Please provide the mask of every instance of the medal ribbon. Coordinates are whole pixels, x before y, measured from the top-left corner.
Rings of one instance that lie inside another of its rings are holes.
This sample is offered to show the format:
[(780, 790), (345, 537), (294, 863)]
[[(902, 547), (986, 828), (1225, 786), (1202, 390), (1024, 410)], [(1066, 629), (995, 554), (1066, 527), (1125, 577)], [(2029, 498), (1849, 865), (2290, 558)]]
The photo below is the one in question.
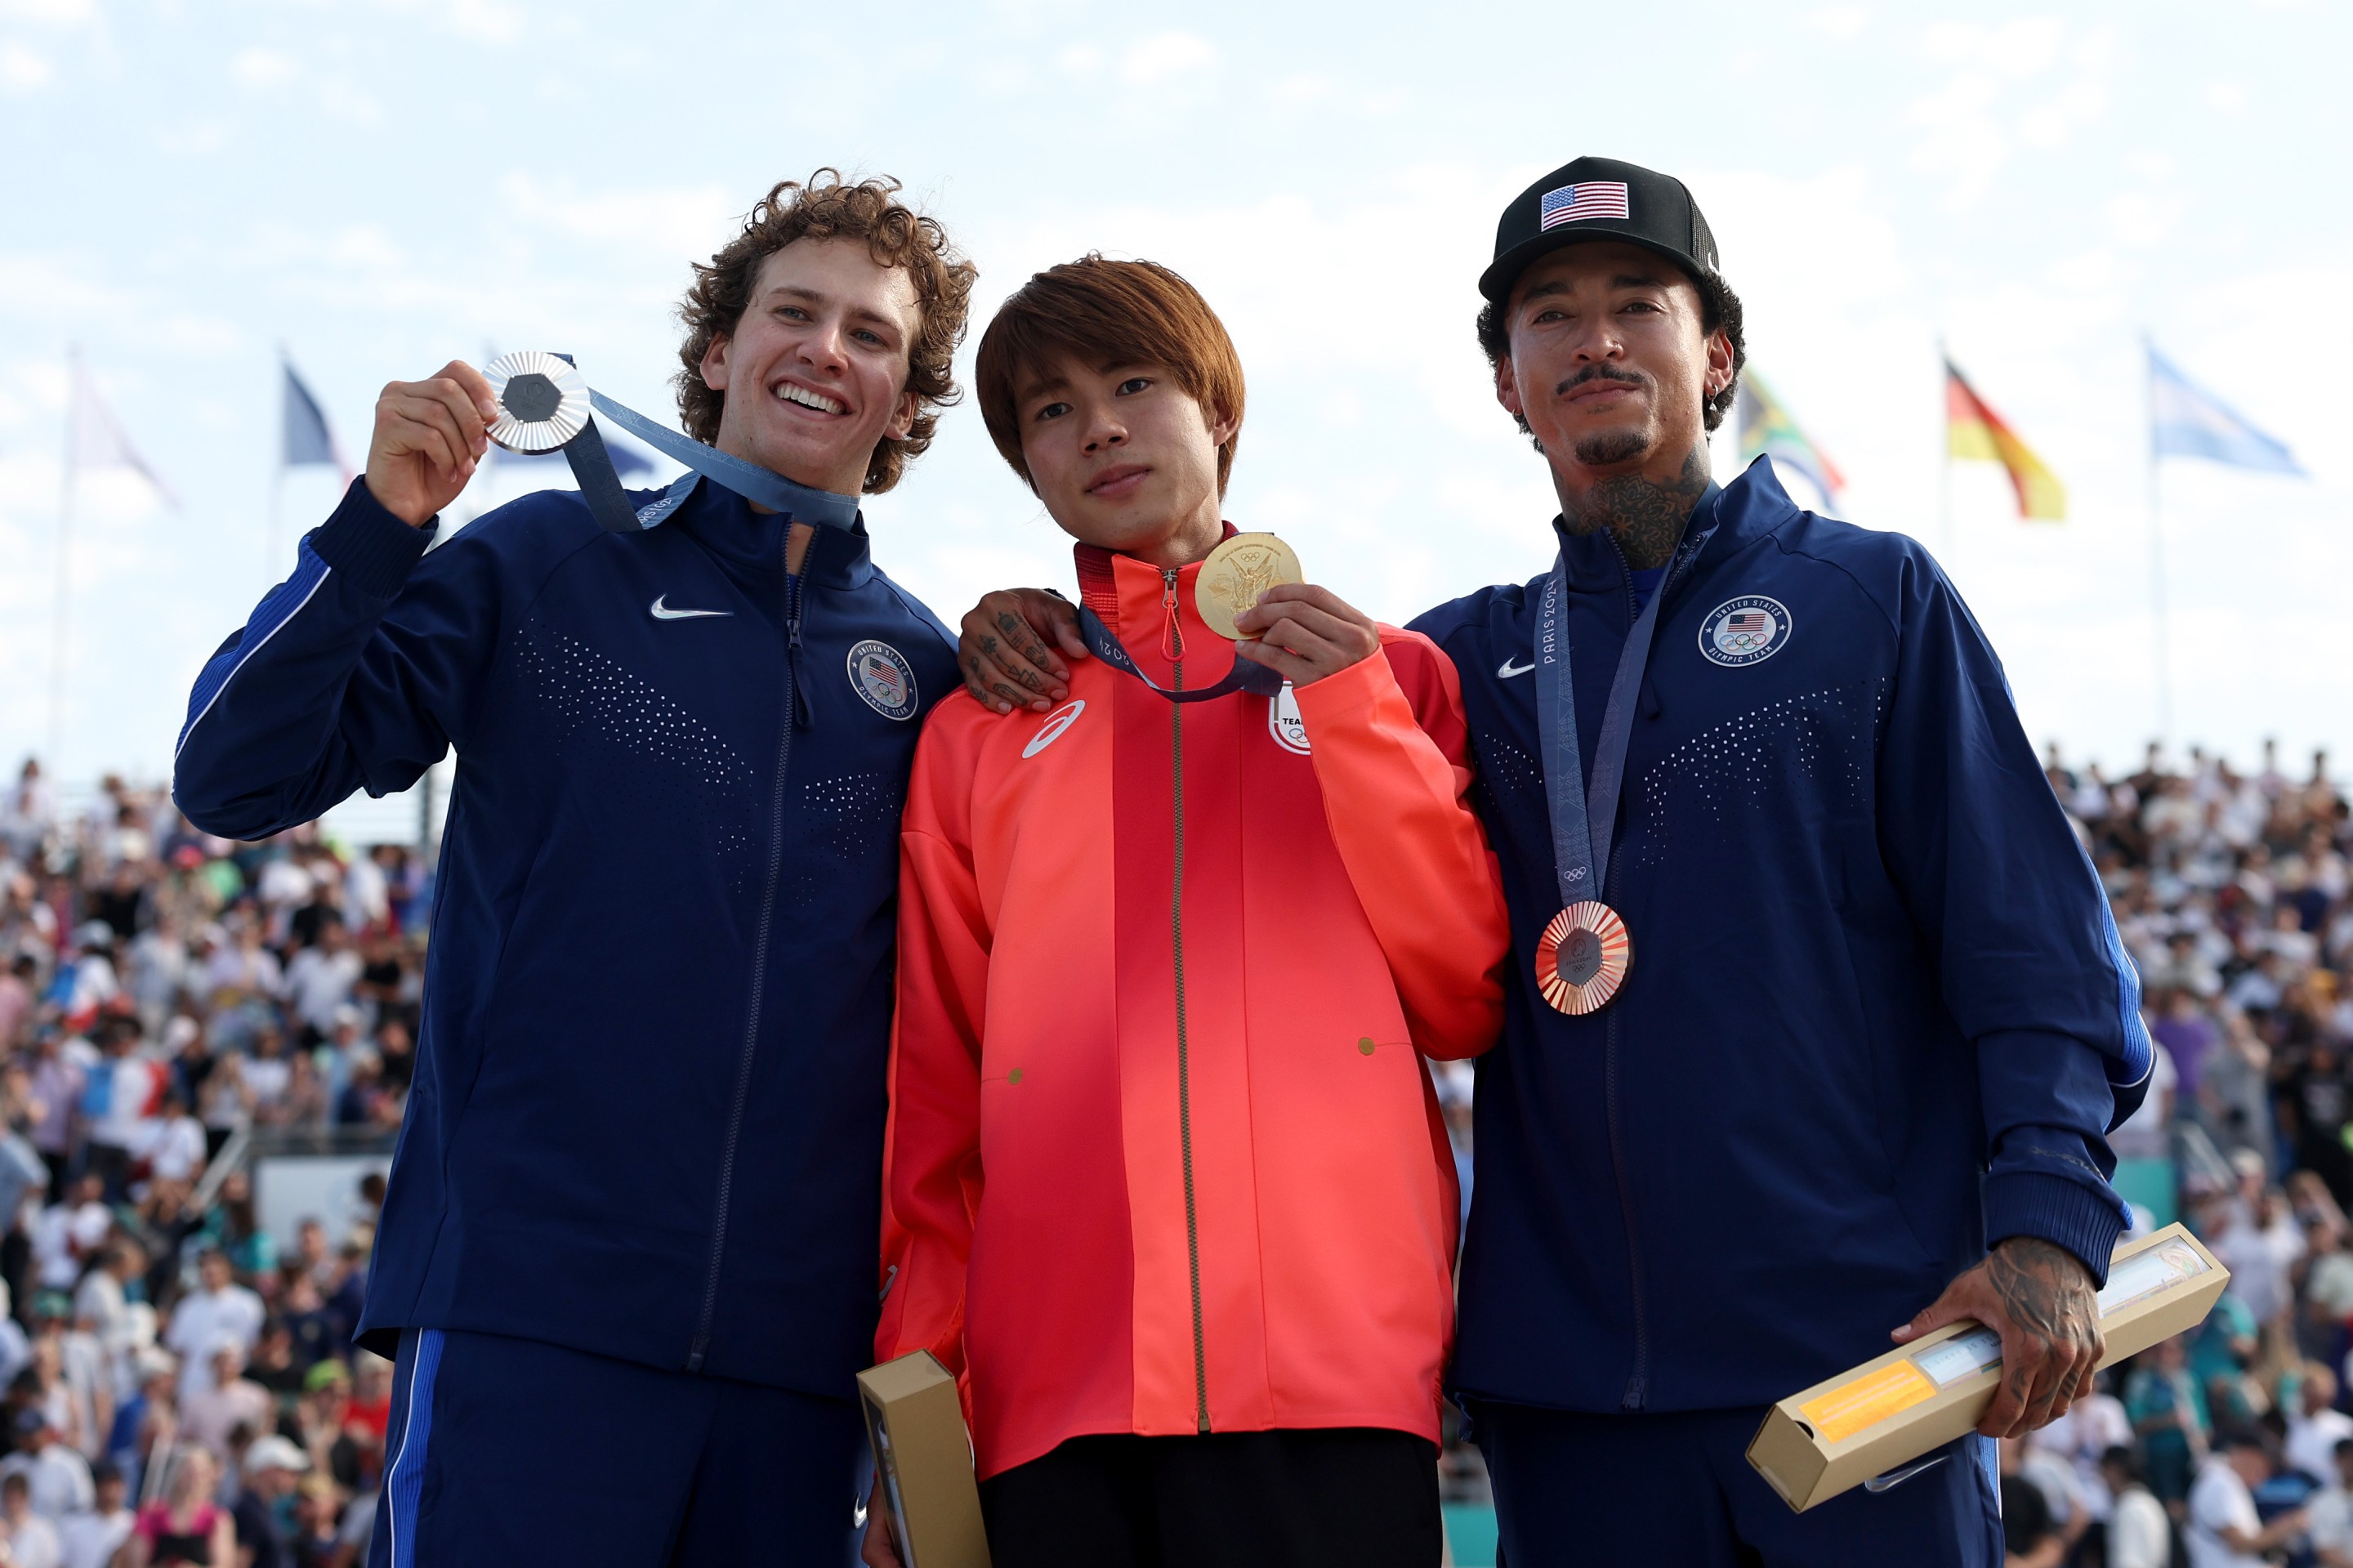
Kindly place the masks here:
[(1542, 756), (1558, 886), (1564, 907), (1585, 900), (1603, 900), (1635, 704), (1664, 599), (1681, 569), (1695, 557), (1713, 532), (1714, 485), (1694, 508), (1693, 521), (1704, 526), (1687, 535), (1627, 636), (1605, 707), (1589, 789), (1586, 782), (1580, 752), (1566, 618), (1567, 594), (1565, 549), (1558, 553), (1538, 606), (1533, 652)]
[[(848, 530), (854, 527), (859, 514), (859, 498), (810, 488), (682, 434), (634, 411), (592, 388), (589, 393), (592, 408), (702, 477), (707, 477), (750, 501), (797, 522)], [(663, 521), (693, 489), (692, 479), (672, 486), (665, 500), (653, 503), (643, 519), (628, 503), (600, 433), (592, 417), (562, 450), (594, 517), (608, 532), (635, 533)]]
[(1271, 697), (1279, 694), (1285, 679), (1276, 671), (1237, 655), (1231, 671), (1217, 684), (1197, 690), (1177, 691), (1161, 687), (1144, 673), (1123, 645), (1092, 609), (1082, 603), (1076, 608), (1082, 634), (1092, 653), (1107, 664), (1134, 677), (1151, 690), (1174, 703), (1192, 703), (1220, 697), (1236, 691), (1247, 691)]

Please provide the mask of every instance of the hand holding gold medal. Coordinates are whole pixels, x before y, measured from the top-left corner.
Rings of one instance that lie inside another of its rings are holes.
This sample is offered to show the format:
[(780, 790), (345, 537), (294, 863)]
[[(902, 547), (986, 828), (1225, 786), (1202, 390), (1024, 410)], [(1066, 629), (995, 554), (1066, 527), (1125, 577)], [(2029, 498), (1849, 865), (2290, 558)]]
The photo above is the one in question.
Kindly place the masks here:
[(1275, 673), (1294, 686), (1304, 686), (1359, 662), (1379, 652), (1379, 630), (1372, 620), (1328, 589), (1306, 583), (1295, 554), (1271, 533), (1238, 534), (1221, 543), (1204, 561), (1195, 581), (1195, 606), (1209, 629), (1236, 641), (1238, 657)]

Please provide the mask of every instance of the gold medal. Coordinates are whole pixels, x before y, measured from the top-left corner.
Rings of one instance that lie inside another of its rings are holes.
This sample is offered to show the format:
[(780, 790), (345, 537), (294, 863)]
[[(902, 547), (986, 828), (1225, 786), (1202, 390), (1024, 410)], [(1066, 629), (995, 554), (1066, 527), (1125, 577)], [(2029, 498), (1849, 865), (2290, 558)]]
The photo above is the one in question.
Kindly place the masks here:
[(1571, 905), (1555, 916), (1540, 937), (1535, 959), (1535, 975), (1546, 1001), (1557, 1011), (1573, 1016), (1590, 1013), (1607, 1005), (1621, 987), (1631, 960), (1630, 938), (1621, 918), (1607, 905), (1596, 900)]
[(1209, 629), (1229, 640), (1244, 640), (1235, 624), (1235, 617), (1254, 607), (1267, 591), (1279, 584), (1304, 582), (1297, 556), (1274, 535), (1268, 533), (1239, 533), (1218, 546), (1205, 559), (1197, 577), (1195, 594), (1197, 610)]

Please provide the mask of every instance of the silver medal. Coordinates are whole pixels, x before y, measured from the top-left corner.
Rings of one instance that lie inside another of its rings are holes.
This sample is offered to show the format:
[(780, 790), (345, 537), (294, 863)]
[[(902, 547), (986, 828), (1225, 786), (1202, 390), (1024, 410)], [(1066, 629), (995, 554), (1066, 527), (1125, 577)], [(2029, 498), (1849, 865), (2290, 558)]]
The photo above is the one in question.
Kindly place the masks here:
[(501, 412), (488, 429), (491, 440), (507, 450), (525, 453), (545, 453), (564, 447), (581, 432), (590, 415), (590, 389), (576, 367), (557, 355), (540, 351), (520, 351), (499, 355), (483, 371)]

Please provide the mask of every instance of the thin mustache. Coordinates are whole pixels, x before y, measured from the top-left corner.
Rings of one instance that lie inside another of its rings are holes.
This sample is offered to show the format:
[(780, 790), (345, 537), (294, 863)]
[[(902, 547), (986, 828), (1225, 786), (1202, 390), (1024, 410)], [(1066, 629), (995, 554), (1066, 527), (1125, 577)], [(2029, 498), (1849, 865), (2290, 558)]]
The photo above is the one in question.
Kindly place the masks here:
[(1597, 379), (1616, 381), (1638, 387), (1648, 385), (1648, 378), (1637, 373), (1604, 365), (1597, 365), (1560, 382), (1556, 388), (1556, 396), (1563, 395), (1577, 387)]

